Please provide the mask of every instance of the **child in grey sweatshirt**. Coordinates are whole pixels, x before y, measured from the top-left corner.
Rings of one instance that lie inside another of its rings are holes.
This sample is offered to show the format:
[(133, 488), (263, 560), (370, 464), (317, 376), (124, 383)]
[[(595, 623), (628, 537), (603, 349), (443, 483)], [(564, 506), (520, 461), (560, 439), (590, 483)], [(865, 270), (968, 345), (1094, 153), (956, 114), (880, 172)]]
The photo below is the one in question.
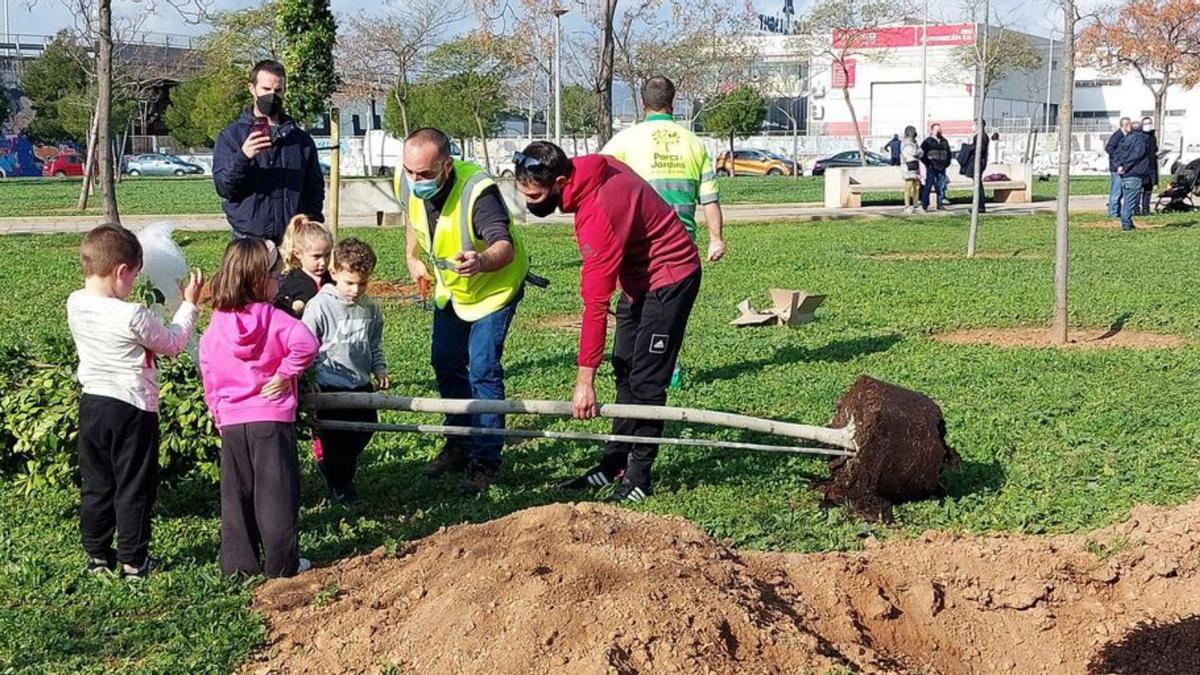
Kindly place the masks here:
[[(382, 344), (383, 319), (379, 308), (367, 294), (367, 287), (376, 264), (376, 256), (370, 246), (358, 239), (350, 238), (338, 242), (333, 253), (334, 264), (331, 273), (334, 283), (324, 286), (304, 309), (303, 322), (320, 341), (321, 346), (314, 365), (318, 387), (323, 392), (372, 392), (377, 387), (385, 390), (390, 384)], [(358, 498), (354, 480), (358, 458), (373, 436), (373, 432), (318, 430), (313, 453), (335, 500), (349, 504)], [(375, 410), (328, 410), (318, 414), (318, 420), (377, 422)]]

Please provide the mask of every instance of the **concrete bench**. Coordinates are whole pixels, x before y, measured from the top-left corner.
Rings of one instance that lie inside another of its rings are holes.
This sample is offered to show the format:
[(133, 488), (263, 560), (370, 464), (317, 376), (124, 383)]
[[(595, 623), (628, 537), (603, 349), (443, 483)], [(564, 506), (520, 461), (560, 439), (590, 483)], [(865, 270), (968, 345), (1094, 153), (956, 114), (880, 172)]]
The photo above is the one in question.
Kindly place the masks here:
[[(825, 179), (824, 206), (831, 209), (858, 208), (862, 206), (862, 194), (873, 192), (901, 192), (904, 188), (904, 170), (899, 167), (871, 167), (831, 167), (826, 170)], [(1027, 164), (990, 164), (985, 170), (985, 175), (1004, 174), (1011, 179), (1003, 181), (984, 181), (983, 188), (994, 192), (994, 203), (1032, 203), (1032, 167)], [(957, 174), (957, 165), (952, 165), (948, 173), (949, 181), (948, 189), (968, 190), (972, 189), (972, 179)]]
[[(399, 225), (401, 208), (393, 195), (391, 178), (348, 178), (341, 181), (339, 212), (341, 216), (375, 216), (377, 225)], [(522, 223), (526, 221), (526, 209), (524, 199), (517, 190), (513, 178), (496, 178), (502, 196), (515, 220)], [(330, 192), (327, 187), (325, 208), (328, 212)]]

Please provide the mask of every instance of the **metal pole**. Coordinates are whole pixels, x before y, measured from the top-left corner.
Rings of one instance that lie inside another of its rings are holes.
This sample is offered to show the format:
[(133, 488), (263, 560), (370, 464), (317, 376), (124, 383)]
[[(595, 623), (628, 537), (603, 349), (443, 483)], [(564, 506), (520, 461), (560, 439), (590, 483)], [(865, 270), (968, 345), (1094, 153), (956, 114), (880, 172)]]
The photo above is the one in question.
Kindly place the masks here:
[(331, 144), (330, 167), (330, 197), (329, 230), (336, 241), (338, 235), (340, 199), (340, 109), (335, 107), (330, 110), (330, 140)]
[(555, 144), (562, 147), (562, 119), (561, 96), (561, 16), (568, 11), (557, 7), (553, 10), (555, 18), (555, 43), (554, 78), (555, 136)]
[(7, 46), (11, 41), (10, 19), (9, 10), (9, 0), (3, 0), (4, 18), (4, 29), (6, 46), (5, 53), (11, 55), (11, 48)]
[(929, 19), (929, 1), (925, 0), (924, 7), (924, 15), (922, 29), (922, 65), (921, 88), (920, 113), (920, 134), (923, 137), (927, 130), (926, 109), (927, 87), (927, 31)]
[(1045, 132), (1048, 134), (1050, 130), (1050, 115), (1053, 63), (1053, 53), (1054, 45), (1053, 30), (1051, 30), (1049, 38), (1049, 51), (1047, 61), (1047, 85), (1045, 109), (1044, 116)]

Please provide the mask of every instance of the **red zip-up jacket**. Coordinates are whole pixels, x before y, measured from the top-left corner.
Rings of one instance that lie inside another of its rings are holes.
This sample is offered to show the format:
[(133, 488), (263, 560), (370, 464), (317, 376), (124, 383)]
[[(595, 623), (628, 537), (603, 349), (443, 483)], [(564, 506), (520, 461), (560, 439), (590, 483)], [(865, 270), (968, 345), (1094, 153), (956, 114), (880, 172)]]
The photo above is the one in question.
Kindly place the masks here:
[(609, 156), (588, 155), (573, 159), (574, 170), (563, 189), (561, 211), (574, 214), (576, 236), (583, 261), (581, 273), (581, 296), (584, 304), (578, 366), (599, 367), (604, 355), (609, 304), (618, 283), (624, 295), (635, 302), (649, 292), (681, 281), (699, 270), (700, 260), (696, 246), (673, 210), (650, 185), (626, 165)]

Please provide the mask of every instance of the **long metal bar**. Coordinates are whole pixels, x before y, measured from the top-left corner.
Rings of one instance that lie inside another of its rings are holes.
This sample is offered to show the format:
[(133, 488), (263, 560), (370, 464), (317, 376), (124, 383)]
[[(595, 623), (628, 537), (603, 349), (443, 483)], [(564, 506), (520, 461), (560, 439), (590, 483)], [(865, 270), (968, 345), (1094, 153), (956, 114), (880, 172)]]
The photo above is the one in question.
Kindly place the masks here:
[(649, 439), (637, 436), (592, 433), (515, 429), (499, 429), (437, 425), (375, 423), (328, 420), (319, 422), (322, 429), (349, 431), (375, 431), (436, 434), (459, 436), (497, 436), (533, 439), (582, 440), (586, 441), (685, 446), (732, 449), (827, 456), (852, 457), (856, 453), (841, 449), (774, 445), (702, 439), (675, 438), (669, 437)]
[[(560, 401), (502, 399), (498, 400), (466, 399), (415, 398), (373, 393), (347, 393), (314, 394), (305, 397), (305, 403), (317, 409), (374, 409), (447, 414), (533, 414), (569, 417), (573, 415), (571, 402)], [(783, 422), (737, 414), (696, 409), (632, 404), (604, 404), (599, 407), (599, 417), (696, 423), (740, 429), (807, 440), (852, 451), (857, 450), (853, 424), (838, 429)]]

